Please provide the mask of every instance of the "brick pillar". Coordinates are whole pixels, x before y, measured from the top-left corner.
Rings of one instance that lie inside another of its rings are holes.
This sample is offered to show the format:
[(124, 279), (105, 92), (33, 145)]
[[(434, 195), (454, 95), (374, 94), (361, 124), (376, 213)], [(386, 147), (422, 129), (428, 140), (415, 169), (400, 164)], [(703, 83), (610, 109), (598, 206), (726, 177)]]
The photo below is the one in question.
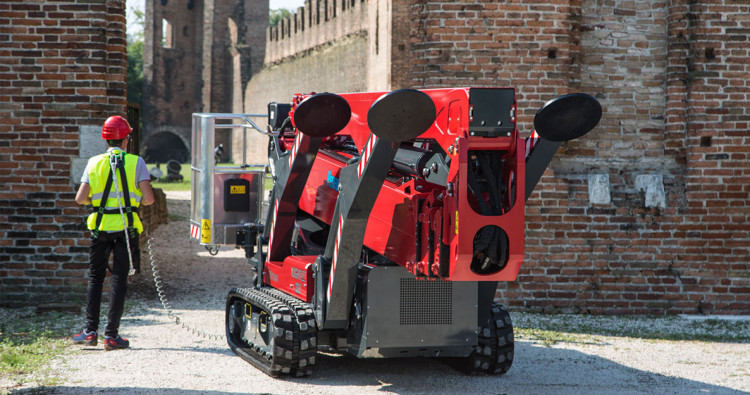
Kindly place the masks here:
[(88, 265), (88, 240), (84, 220), (88, 212), (75, 204), (74, 196), (91, 144), (101, 144), (101, 125), (109, 115), (126, 115), (126, 39), (125, 0), (87, 2), (24, 0), (4, 0), (0, 5), (0, 136), (0, 262), (0, 305), (14, 305), (81, 297), (86, 283), (84, 275)]

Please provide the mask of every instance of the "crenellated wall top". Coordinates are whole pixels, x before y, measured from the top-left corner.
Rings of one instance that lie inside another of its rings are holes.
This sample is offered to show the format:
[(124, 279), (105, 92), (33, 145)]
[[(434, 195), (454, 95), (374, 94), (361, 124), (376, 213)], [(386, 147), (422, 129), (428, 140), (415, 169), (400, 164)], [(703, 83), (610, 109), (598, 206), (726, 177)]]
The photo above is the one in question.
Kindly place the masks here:
[(353, 34), (359, 34), (367, 30), (368, 0), (305, 0), (305, 6), (297, 8), (296, 12), (280, 20), (277, 26), (268, 26), (266, 37), (266, 55), (264, 63), (269, 64), (277, 63), (286, 58), (316, 47)]

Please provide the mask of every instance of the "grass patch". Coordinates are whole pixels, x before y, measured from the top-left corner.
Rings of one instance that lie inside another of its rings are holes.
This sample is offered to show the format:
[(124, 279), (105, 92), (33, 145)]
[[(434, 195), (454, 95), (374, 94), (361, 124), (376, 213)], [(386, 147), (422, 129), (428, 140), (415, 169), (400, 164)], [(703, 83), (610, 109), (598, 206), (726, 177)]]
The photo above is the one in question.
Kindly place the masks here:
[(750, 342), (750, 321), (710, 320), (688, 320), (678, 316), (598, 316), (570, 314), (559, 314), (553, 315), (529, 313), (513, 313), (514, 330), (522, 336), (548, 344), (563, 342), (576, 342), (587, 341), (586, 336), (609, 336), (661, 340), (742, 343)]
[(76, 324), (80, 324), (80, 318), (79, 314), (52, 312), (36, 314), (32, 308), (18, 309), (10, 309), (2, 308), (0, 312), (0, 377), (5, 387), (0, 387), (1, 392), (9, 391), (13, 388), (29, 383), (35, 383), (40, 386), (48, 386), (57, 384), (58, 379), (51, 374), (48, 365), (50, 361), (60, 356), (71, 352), (69, 337), (75, 330)]
[(522, 328), (514, 327), (514, 337), (517, 339), (522, 339), (540, 342), (546, 346), (550, 346), (559, 343), (595, 344), (600, 344), (600, 342), (596, 341), (593, 336), (586, 334), (549, 330), (534, 328)]
[[(190, 163), (185, 164), (181, 164), (180, 175), (183, 177), (182, 180), (171, 181), (167, 179), (167, 168), (166, 164), (160, 164), (159, 168), (162, 171), (163, 175), (160, 179), (152, 181), (152, 187), (161, 189), (165, 191), (190, 191), (192, 171)], [(157, 166), (154, 162), (146, 165), (149, 170)]]

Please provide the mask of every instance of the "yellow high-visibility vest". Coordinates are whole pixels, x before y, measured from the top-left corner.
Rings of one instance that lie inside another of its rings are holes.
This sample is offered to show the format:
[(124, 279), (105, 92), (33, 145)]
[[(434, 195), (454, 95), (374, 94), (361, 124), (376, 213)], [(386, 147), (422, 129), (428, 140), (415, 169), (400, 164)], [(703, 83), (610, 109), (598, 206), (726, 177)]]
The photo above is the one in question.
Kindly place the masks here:
[[(140, 234), (143, 230), (143, 226), (135, 210), (140, 204), (142, 194), (137, 185), (136, 178), (136, 169), (139, 157), (119, 150), (113, 150), (90, 158), (88, 167), (89, 171), (90, 197), (95, 211), (87, 217), (88, 230), (112, 232), (124, 230), (123, 223), (118, 207), (118, 197), (122, 206), (126, 225), (128, 221), (126, 210), (127, 203), (125, 199), (129, 199), (129, 203), (132, 208), (133, 222), (132, 226), (137, 229)], [(129, 195), (124, 197), (124, 190), (121, 180), (120, 170), (117, 168), (117, 190), (112, 183), (107, 200), (102, 206), (102, 199), (108, 178), (112, 178), (110, 160), (110, 155), (122, 155)], [(97, 214), (103, 216), (99, 227), (95, 230)], [(106, 212), (101, 214), (97, 213), (97, 208), (104, 207)], [(119, 197), (116, 191), (119, 190)]]

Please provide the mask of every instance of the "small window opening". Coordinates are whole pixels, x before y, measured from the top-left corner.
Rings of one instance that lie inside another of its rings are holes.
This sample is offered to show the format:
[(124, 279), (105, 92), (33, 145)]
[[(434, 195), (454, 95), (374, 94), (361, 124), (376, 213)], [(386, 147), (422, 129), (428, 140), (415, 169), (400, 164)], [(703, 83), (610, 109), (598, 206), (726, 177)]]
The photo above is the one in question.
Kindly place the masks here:
[(173, 48), (174, 46), (173, 27), (166, 19), (162, 19), (162, 34), (161, 41), (162, 47), (167, 48)]

